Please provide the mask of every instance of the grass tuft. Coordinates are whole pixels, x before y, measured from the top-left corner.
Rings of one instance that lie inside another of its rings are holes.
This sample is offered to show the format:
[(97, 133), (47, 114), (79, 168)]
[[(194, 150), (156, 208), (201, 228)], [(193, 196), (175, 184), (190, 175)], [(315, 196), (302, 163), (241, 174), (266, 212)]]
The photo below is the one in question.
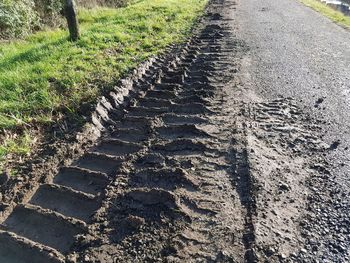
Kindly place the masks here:
[[(9, 153), (14, 153), (24, 155), (28, 154), (30, 151), (32, 140), (31, 136), (27, 133), (25, 133), (20, 136), (12, 135), (14, 136), (9, 136), (0, 147), (0, 156), (1, 158), (2, 157)], [(0, 157), (0, 161), (1, 161), (1, 159)]]

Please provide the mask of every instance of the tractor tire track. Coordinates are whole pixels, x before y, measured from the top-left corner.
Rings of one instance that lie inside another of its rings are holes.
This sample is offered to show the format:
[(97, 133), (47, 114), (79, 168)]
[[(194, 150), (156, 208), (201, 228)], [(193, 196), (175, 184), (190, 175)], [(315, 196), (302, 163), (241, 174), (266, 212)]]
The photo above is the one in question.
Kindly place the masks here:
[[(100, 214), (100, 222), (109, 222), (104, 229), (104, 237), (92, 237), (86, 250), (79, 252), (77, 256), (82, 262), (110, 262), (114, 260), (124, 262), (134, 261), (139, 262), (243, 262), (248, 249), (243, 242), (247, 230), (253, 234), (245, 225), (249, 212), (242, 204), (234, 183), (236, 175), (232, 167), (233, 160), (231, 153), (235, 113), (232, 109), (227, 109), (225, 101), (227, 97), (225, 90), (230, 83), (235, 67), (234, 52), (239, 44), (231, 36), (230, 28), (226, 26), (224, 20), (218, 19), (226, 8), (234, 8), (230, 1), (213, 1), (199, 31), (193, 38), (185, 56), (180, 59), (172, 68), (164, 70), (164, 75), (156, 85), (135, 101), (126, 111), (122, 121), (115, 126), (114, 134), (118, 134), (118, 129), (145, 130), (154, 135), (147, 142), (147, 147), (142, 153), (125, 167), (114, 183), (119, 189), (111, 189), (105, 212)], [(231, 78), (223, 79), (230, 74)]]
[(19, 204), (4, 219), (0, 227), (0, 259), (5, 262), (26, 262), (29, 257), (35, 262), (237, 262), (256, 262), (254, 249), (255, 233), (253, 222), (255, 211), (255, 199), (253, 195), (253, 186), (245, 140), (245, 129), (240, 126), (240, 105), (235, 97), (235, 74), (238, 68), (236, 54), (242, 44), (235, 39), (229, 12), (235, 8), (234, 2), (229, 0), (212, 0), (193, 37), (179, 50), (153, 61), (137, 82), (129, 84), (129, 91), (122, 90), (113, 92), (101, 101), (92, 122), (102, 131), (102, 136), (94, 146), (71, 164), (60, 168), (59, 172), (48, 181), (39, 185)]

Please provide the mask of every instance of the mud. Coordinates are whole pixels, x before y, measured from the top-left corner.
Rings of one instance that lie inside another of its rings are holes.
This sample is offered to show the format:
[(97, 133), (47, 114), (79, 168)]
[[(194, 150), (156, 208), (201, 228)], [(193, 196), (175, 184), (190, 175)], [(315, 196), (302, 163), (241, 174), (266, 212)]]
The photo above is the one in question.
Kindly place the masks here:
[[(54, 162), (50, 162), (52, 167), (46, 176), (29, 177), (22, 180), (36, 179), (24, 186), (11, 188), (19, 192), (28, 187), (22, 196), (12, 193), (3, 204), (0, 238), (0, 258), (10, 262), (25, 262), (25, 257), (32, 257), (37, 262), (282, 262), (302, 262), (304, 245), (308, 243), (303, 226), (309, 207), (308, 202), (314, 195), (309, 186), (312, 178), (328, 171), (322, 156), (331, 147), (321, 142), (317, 122), (307, 116), (293, 99), (282, 97), (271, 100), (263, 100), (240, 84), (240, 73), (241, 58), (247, 47), (236, 36), (232, 16), (236, 8), (233, 0), (212, 0), (192, 37), (182, 46), (174, 47), (165, 54), (147, 62), (134, 72), (133, 77), (123, 80), (115, 90), (101, 99), (92, 115), (90, 128), (79, 134), (75, 147), (68, 148), (75, 153), (64, 161), (64, 154)], [(37, 168), (44, 171), (45, 165)]]

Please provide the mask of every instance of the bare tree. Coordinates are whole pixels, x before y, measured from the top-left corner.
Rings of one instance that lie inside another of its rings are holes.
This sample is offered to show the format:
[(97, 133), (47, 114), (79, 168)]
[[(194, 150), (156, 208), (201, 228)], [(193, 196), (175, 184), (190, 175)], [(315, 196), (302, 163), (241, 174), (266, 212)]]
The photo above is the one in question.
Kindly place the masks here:
[(65, 0), (64, 13), (67, 20), (68, 28), (69, 28), (70, 38), (72, 41), (76, 41), (80, 38), (79, 27), (77, 16), (77, 11), (76, 7), (75, 2), (74, 0)]

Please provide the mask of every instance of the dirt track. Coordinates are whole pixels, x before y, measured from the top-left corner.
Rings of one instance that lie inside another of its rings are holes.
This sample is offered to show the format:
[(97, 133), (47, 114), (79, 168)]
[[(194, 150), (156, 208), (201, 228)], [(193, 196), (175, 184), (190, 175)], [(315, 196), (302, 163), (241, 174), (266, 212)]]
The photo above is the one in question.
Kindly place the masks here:
[(9, 263), (34, 262), (263, 262), (303, 262), (313, 251), (305, 251), (306, 238), (303, 234), (303, 221), (309, 209), (307, 201), (311, 197), (308, 182), (309, 178), (326, 176), (327, 167), (322, 154), (330, 148), (319, 139), (320, 126), (302, 112), (293, 99), (281, 97), (263, 101), (245, 90), (240, 83), (241, 59), (247, 51), (246, 45), (235, 37), (234, 15), (236, 4), (231, 0), (214, 0), (210, 5), (194, 36), (187, 44), (152, 62), (139, 80), (133, 83), (123, 107), (117, 107), (121, 99), (120, 94), (112, 93), (99, 106), (94, 120), (95, 126), (103, 130), (101, 138), (81, 156), (76, 158), (71, 164), (60, 168), (57, 174), (36, 185), (3, 219), (0, 235), (0, 261)]

